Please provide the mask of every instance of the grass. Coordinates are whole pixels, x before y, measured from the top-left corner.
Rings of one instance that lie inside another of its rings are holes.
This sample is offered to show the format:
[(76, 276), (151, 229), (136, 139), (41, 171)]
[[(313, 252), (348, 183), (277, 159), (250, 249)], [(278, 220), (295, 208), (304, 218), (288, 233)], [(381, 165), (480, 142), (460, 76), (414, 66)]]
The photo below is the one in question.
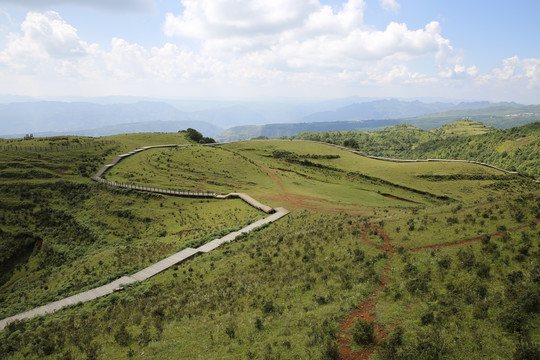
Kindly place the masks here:
[[(325, 183), (337, 183), (342, 185), (347, 189), (351, 188), (350, 179), (353, 178), (355, 186), (379, 193), (385, 192), (403, 198), (422, 203), (429, 204), (434, 202), (434, 197), (446, 197), (466, 203), (479, 202), (489, 197), (497, 196), (502, 192), (495, 189), (490, 188), (495, 182), (510, 187), (515, 183), (520, 187), (524, 186), (520, 178), (513, 175), (506, 175), (496, 170), (472, 164), (462, 163), (438, 163), (434, 162), (404, 163), (389, 162), (370, 159), (326, 145), (293, 141), (261, 141), (257, 142), (243, 142), (224, 145), (225, 148), (242, 154), (250, 159), (272, 168), (282, 168), (300, 173), (319, 180), (315, 186), (309, 186), (309, 182), (296, 181), (302, 185), (306, 184), (305, 191), (313, 195), (320, 193)], [(315, 164), (319, 164), (326, 168), (309, 167), (288, 163), (282, 159), (268, 158), (276, 148), (302, 155), (313, 154), (340, 156), (336, 159), (309, 160)], [(458, 178), (450, 180), (434, 181), (420, 176), (441, 175)], [(471, 181), (459, 179), (468, 176), (483, 179)], [(418, 190), (428, 193), (428, 196), (417, 196), (423, 195), (406, 189)], [(394, 204), (404, 206), (411, 206), (395, 199)], [(370, 202), (367, 206), (374, 206)], [(355, 178), (357, 174), (363, 175)], [(336, 193), (338, 200), (340, 194)]]
[[(325, 145), (293, 141), (255, 141), (211, 146), (152, 149), (125, 159), (104, 176), (110, 180), (163, 188), (223, 192), (242, 191), (269, 205), (293, 210), (289, 216), (202, 256), (196, 256), (144, 282), (127, 286), (125, 291), (48, 315), (12, 324), (0, 333), (0, 351), (6, 359), (170, 358), (209, 359), (332, 359), (341, 351), (342, 325), (355, 308), (370, 300), (375, 308), (376, 359), (479, 358), (519, 358), (539, 352), (538, 274), (540, 191), (536, 183), (480, 166), (448, 163), (395, 163), (372, 160)], [(196, 246), (265, 216), (239, 200), (207, 200), (172, 197), (107, 187), (90, 181), (82, 169), (97, 169), (118, 154), (138, 146), (187, 142), (178, 134), (138, 134), (113, 137), (114, 143), (55, 151), (1, 150), (0, 170), (15, 175), (0, 177), (0, 317), (4, 317), (134, 272), (187, 246)], [(472, 242), (440, 247), (471, 238)]]
[[(303, 213), (296, 214), (285, 220), (217, 250), (207, 256), (201, 256), (180, 265), (178, 269), (158, 275), (149, 282), (134, 286), (122, 293), (71, 309), (50, 316), (48, 325), (64, 333), (77, 323), (84, 327), (98, 321), (103, 325), (90, 332), (89, 344), (99, 343), (99, 355), (114, 358), (125, 358), (130, 348), (138, 354), (144, 351), (147, 356), (158, 359), (165, 359), (180, 353), (187, 358), (234, 359), (257, 354), (269, 353), (273, 356), (318, 356), (324, 352), (335, 331), (337, 314), (343, 314), (371, 290), (377, 280), (376, 271), (385, 260), (378, 257), (378, 252), (358, 243), (351, 227), (342, 225), (348, 218)], [(77, 357), (87, 353), (83, 339), (72, 339), (62, 347)], [(113, 335), (124, 324), (131, 340), (126, 346), (117, 346)], [(30, 346), (18, 353), (28, 357), (44, 351)], [(330, 227), (336, 236), (332, 241), (321, 230)], [(361, 251), (362, 258), (349, 257), (356, 250)], [(42, 319), (34, 319), (29, 321), (39, 328)], [(331, 260), (332, 265), (327, 267), (325, 258)], [(99, 311), (108, 307), (108, 312)], [(206, 350), (201, 352), (201, 343)]]
[[(204, 243), (241, 227), (264, 216), (240, 200), (229, 200), (213, 201), (134, 193), (129, 191), (111, 190), (103, 186), (92, 189), (86, 189), (88, 198), (69, 210), (62, 202), (33, 204), (26, 211), (1, 213), (1, 219), (9, 218), (8, 224), (15, 222), (20, 223), (32, 213), (36, 217), (40, 214), (37, 221), (28, 221), (25, 233), (15, 227), (1, 227), (7, 238), (16, 239), (31, 233), (36, 242), (27, 250), (31, 252), (25, 265), (13, 268), (10, 278), (2, 287), (2, 315), (7, 316), (92, 287), (106, 279), (111, 280), (134, 272), (196, 243)], [(64, 225), (61, 230), (40, 210), (45, 210), (57, 218), (62, 217), (69, 225)], [(51, 196), (61, 198), (54, 190), (40, 188), (32, 190), (43, 193), (48, 191)], [(20, 303), (21, 296), (27, 299)]]
[(440, 128), (431, 130), (431, 132), (444, 137), (446, 136), (467, 135), (479, 135), (484, 134), (490, 132), (497, 131), (497, 128), (487, 126), (480, 122), (473, 121), (469, 120), (459, 120), (449, 124), (444, 125)]

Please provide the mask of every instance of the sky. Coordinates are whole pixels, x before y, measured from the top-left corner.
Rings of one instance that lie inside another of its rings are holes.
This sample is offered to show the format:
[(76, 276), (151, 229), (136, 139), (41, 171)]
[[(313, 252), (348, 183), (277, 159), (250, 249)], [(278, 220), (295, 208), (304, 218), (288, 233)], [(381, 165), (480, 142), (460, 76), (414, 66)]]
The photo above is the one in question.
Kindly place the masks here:
[(540, 0), (530, 0), (279, 0), (0, 0), (0, 94), (35, 96), (105, 96), (116, 95), (179, 98), (269, 98), (282, 97), (305, 98), (332, 98), (348, 96), (389, 97), (438, 97), (498, 101), (515, 101), (527, 104), (540, 104), (540, 22), (536, 19), (540, 11)]

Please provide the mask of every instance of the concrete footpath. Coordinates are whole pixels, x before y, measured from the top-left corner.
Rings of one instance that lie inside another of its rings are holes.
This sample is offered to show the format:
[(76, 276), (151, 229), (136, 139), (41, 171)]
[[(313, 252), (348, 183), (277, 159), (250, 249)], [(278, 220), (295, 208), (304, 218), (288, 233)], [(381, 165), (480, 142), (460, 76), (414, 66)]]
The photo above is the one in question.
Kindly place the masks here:
[(226, 235), (221, 238), (212, 240), (196, 249), (186, 248), (177, 253), (150, 266), (132, 275), (122, 277), (108, 284), (68, 297), (33, 309), (7, 318), (0, 320), (0, 331), (12, 322), (52, 313), (57, 311), (64, 307), (86, 302), (111, 294), (116, 291), (120, 290), (123, 285), (143, 281), (162, 272), (175, 265), (195, 255), (210, 252), (225, 243), (230, 242), (242, 235), (278, 220), (287, 215), (289, 211), (283, 208), (272, 208), (259, 202), (246, 194), (240, 193), (232, 193), (224, 195), (219, 195), (214, 193), (171, 190), (117, 183), (106, 180), (101, 177), (106, 172), (124, 158), (151, 148), (164, 147), (182, 147), (187, 145), (162, 145), (138, 149), (126, 154), (117, 156), (112, 163), (104, 166), (91, 178), (96, 181), (111, 186), (135, 190), (152, 192), (174, 196), (197, 197), (208, 197), (218, 199), (225, 199), (233, 197), (240, 198), (250, 205), (270, 215), (251, 224), (239, 230)]

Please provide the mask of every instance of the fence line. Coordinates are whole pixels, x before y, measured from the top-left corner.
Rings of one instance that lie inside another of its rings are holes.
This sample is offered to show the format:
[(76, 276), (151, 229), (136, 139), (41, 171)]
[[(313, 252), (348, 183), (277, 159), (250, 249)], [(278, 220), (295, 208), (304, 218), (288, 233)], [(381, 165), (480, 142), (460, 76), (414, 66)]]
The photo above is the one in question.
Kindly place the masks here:
[[(414, 162), (457, 162), (468, 163), (488, 167), (505, 173), (522, 176), (535, 182), (540, 182), (540, 180), (532, 179), (532, 178), (517, 171), (512, 171), (508, 170), (489, 164), (481, 162), (471, 160), (449, 159), (399, 159), (383, 157), (373, 156), (367, 154), (359, 150), (354, 150), (340, 145), (319, 141), (298, 139), (294, 139), (290, 141), (308, 142), (326, 145), (330, 146), (346, 151), (368, 158), (377, 160), (395, 162), (411, 163)], [(225, 143), (211, 144), (206, 145), (218, 145), (251, 141), (253, 140), (239, 140)], [(276, 141), (271, 139), (263, 140), (255, 140), (258, 141)]]
[(233, 241), (242, 235), (274, 222), (287, 215), (289, 211), (280, 207), (274, 209), (257, 201), (246, 194), (240, 193), (232, 193), (225, 195), (219, 195), (215, 193), (205, 192), (180, 191), (169, 189), (162, 189), (114, 182), (101, 178), (102, 174), (124, 158), (148, 149), (162, 147), (178, 147), (187, 145), (161, 145), (142, 148), (116, 157), (112, 164), (105, 165), (97, 174), (91, 177), (95, 181), (110, 186), (135, 190), (189, 197), (209, 197), (217, 199), (225, 199), (231, 197), (238, 197), (253, 206), (271, 215), (250, 224), (239, 230), (226, 235), (221, 238), (215, 239), (195, 249), (187, 248), (140, 271), (129, 276), (124, 276), (110, 283), (24, 312), (4, 319), (0, 320), (0, 332), (12, 322), (56, 312), (64, 307), (86, 302), (111, 294), (121, 289), (123, 285), (144, 281), (193, 256), (209, 252), (226, 243)]
[(49, 144), (48, 146), (38, 145), (28, 145), (10, 144), (0, 145), (0, 150), (17, 151), (57, 151), (78, 149), (82, 149), (94, 147), (99, 146), (115, 144), (116, 142), (112, 140), (100, 140), (100, 141), (81, 143), (77, 144), (61, 145), (57, 145)]

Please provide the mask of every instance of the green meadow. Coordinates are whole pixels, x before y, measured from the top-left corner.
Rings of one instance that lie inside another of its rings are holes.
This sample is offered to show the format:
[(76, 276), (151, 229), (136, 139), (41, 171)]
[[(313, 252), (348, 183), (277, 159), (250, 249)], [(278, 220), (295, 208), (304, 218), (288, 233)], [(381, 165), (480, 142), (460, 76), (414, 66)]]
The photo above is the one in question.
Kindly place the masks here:
[[(149, 149), (124, 159), (102, 176), (108, 180), (158, 188), (222, 193), (245, 192), (262, 203), (291, 210), (290, 215), (206, 254), (195, 256), (148, 280), (127, 286), (124, 291), (47, 315), (9, 324), (0, 334), (0, 355), (8, 359), (335, 359), (365, 356), (375, 359), (534, 359), (540, 354), (540, 261), (540, 185), (530, 179), (474, 164), (429, 162), (399, 163), (370, 159), (326, 144), (286, 140), (263, 140), (211, 145)], [(97, 139), (68, 137), (60, 139), (0, 140), (0, 319), (103, 284), (135, 272), (187, 247), (196, 247), (267, 216), (238, 199), (208, 199), (186, 198), (114, 188), (91, 181), (89, 177), (119, 154), (147, 145), (192, 143), (181, 133), (169, 134), (129, 134)], [(462, 137), (462, 125), (446, 128), (447, 137)], [(479, 134), (491, 134), (492, 130), (474, 125)]]

